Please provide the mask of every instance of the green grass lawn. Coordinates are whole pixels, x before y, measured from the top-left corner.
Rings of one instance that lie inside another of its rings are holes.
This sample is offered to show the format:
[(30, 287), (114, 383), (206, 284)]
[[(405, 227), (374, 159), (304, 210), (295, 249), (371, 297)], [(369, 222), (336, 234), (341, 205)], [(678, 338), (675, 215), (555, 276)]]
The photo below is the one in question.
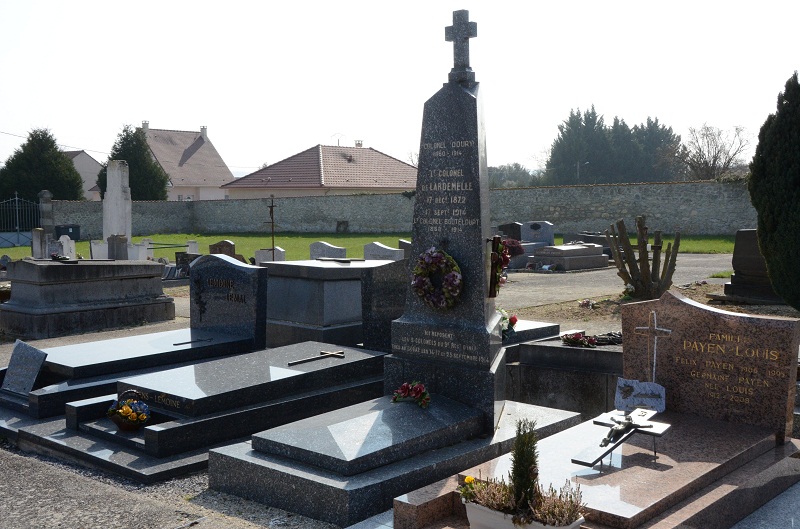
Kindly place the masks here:
[[(410, 240), (410, 233), (357, 234), (306, 233), (275, 233), (275, 244), (286, 250), (287, 260), (309, 259), (309, 244), (318, 241), (324, 241), (333, 245), (347, 248), (348, 257), (363, 258), (363, 246), (371, 242), (379, 242), (393, 248), (398, 247), (398, 239)], [(184, 244), (189, 240), (197, 240), (201, 254), (208, 252), (208, 246), (221, 240), (228, 239), (235, 243), (237, 252), (247, 258), (254, 256), (255, 250), (268, 248), (272, 245), (271, 234), (232, 233), (210, 235), (188, 234), (156, 234), (148, 236), (156, 243), (174, 244)], [(688, 236), (681, 239), (680, 253), (732, 253), (735, 236)], [(5, 254), (14, 259), (20, 259), (31, 255), (30, 247), (0, 248), (0, 255)], [(155, 250), (155, 257), (166, 257), (174, 261), (176, 251), (182, 251), (181, 247)], [(77, 241), (75, 250), (85, 258), (90, 258), (89, 241)], [(664, 238), (664, 247), (674, 239), (667, 234)], [(556, 235), (555, 244), (563, 244), (563, 236)], [(137, 243), (145, 237), (134, 237), (132, 242)]]

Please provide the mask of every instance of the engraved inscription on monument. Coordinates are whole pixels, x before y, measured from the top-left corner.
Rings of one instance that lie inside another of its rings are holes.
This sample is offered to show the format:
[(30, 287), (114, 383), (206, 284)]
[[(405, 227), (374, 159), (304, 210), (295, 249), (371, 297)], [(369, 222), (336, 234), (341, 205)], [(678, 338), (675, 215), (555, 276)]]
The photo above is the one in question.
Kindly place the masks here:
[[(625, 377), (646, 380), (652, 375), (654, 357), (657, 365), (657, 382), (665, 387), (667, 410), (690, 413), (721, 420), (774, 428), (778, 439), (791, 434), (792, 414), (796, 389), (797, 357), (800, 340), (800, 320), (785, 318), (768, 318), (727, 312), (693, 302), (668, 291), (661, 299), (624, 306), (622, 310), (623, 334), (626, 338), (623, 347)], [(657, 356), (653, 344), (657, 339)]]

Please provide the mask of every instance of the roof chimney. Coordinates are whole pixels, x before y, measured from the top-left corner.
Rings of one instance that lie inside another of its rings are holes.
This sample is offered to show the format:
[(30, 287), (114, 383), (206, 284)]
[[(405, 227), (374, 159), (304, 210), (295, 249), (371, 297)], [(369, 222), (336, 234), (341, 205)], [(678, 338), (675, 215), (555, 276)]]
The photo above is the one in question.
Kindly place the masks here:
[(144, 133), (147, 133), (149, 130), (149, 121), (142, 121), (142, 129)]
[(201, 126), (200, 131), (202, 138), (206, 141), (208, 140), (207, 135), (207, 127), (205, 126)]
[(355, 140), (355, 147), (359, 148), (363, 147), (363, 141), (361, 140)]

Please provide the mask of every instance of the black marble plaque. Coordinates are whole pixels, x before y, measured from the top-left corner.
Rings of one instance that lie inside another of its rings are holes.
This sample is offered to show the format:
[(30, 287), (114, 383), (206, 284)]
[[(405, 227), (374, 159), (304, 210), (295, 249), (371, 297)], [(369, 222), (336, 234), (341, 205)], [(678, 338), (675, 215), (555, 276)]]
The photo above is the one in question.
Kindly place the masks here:
[(46, 353), (24, 342), (17, 340), (13, 349), (8, 368), (2, 385), (0, 389), (22, 395), (26, 395), (33, 389), (35, 381), (44, 362), (47, 356)]

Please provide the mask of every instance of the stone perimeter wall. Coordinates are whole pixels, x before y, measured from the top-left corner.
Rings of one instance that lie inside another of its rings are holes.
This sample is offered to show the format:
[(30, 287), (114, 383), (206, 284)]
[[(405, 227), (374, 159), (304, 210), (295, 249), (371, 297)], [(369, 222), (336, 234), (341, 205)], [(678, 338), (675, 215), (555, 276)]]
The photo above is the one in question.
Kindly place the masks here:
[[(682, 182), (676, 183), (618, 184), (491, 190), (490, 195), (491, 221), (493, 225), (517, 221), (551, 221), (557, 234), (571, 234), (580, 231), (602, 231), (618, 219), (624, 219), (629, 230), (633, 229), (635, 216), (642, 214), (647, 216), (651, 233), (655, 230), (673, 234), (678, 228), (684, 235), (733, 235), (739, 229), (756, 227), (756, 215), (744, 182)], [(283, 198), (274, 199), (277, 232), (330, 232), (344, 231), (366, 233), (393, 232), (410, 232), (414, 200), (400, 194)], [(133, 202), (133, 230), (135, 236), (163, 233), (192, 233), (201, 234), (246, 232), (269, 233), (269, 198), (186, 202)], [(98, 239), (102, 237), (102, 206), (100, 202), (52, 201), (54, 225), (69, 224), (81, 225), (81, 239)]]

